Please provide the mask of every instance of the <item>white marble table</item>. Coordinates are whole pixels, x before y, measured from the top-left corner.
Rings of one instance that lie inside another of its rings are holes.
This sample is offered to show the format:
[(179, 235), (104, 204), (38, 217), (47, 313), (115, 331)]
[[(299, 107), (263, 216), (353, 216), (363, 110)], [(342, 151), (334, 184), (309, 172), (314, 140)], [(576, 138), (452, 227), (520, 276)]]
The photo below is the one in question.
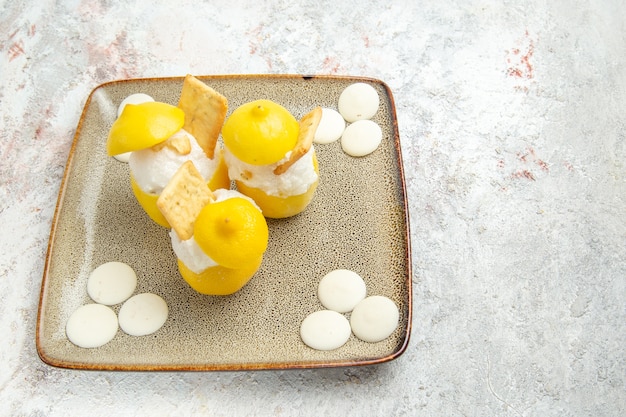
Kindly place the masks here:
[[(150, 2), (143, 0), (125, 3), (68, 0), (56, 2), (0, 2), (0, 99), (1, 105), (0, 271), (0, 416), (124, 415), (274, 415), (617, 416), (626, 414), (626, 30), (623, 1), (497, 1), (359, 2), (321, 1), (314, 9), (309, 2), (209, 1)], [(189, 373), (129, 373), (69, 371), (50, 367), (39, 360), (34, 343), (38, 299), (49, 232), (63, 171), (80, 112), (91, 90), (103, 82), (124, 78), (183, 75), (190, 74), (281, 73), (361, 75), (382, 79), (392, 88), (396, 102), (409, 197), (413, 249), (414, 317), (410, 346), (400, 358), (379, 366), (295, 371)]]

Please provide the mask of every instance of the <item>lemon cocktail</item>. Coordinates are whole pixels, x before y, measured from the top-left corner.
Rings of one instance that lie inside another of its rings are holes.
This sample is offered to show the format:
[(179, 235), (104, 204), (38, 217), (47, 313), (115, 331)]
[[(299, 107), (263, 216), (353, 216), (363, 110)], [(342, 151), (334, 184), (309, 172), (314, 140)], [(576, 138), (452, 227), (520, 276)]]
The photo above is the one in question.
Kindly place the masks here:
[(234, 293), (243, 287), (259, 269), (268, 244), (269, 234), (267, 223), (258, 206), (249, 198), (234, 190), (219, 189), (212, 192), (190, 160), (179, 168), (157, 200), (157, 206), (172, 227), (170, 234), (173, 250), (176, 255), (179, 271), (184, 280), (197, 292), (209, 295), (226, 295)]
[(288, 110), (279, 104), (269, 100), (256, 100), (244, 104), (236, 109), (226, 120), (222, 129), (222, 136), (224, 144), (224, 154), (230, 178), (235, 181), (238, 191), (252, 198), (261, 209), (265, 217), (274, 218), (283, 218), (293, 216), (303, 211), (311, 201), (319, 181), (319, 170), (314, 148), (312, 144), (312, 137), (321, 117), (321, 109), (318, 107), (298, 121)]
[(194, 77), (186, 76), (179, 103), (175, 106), (165, 103), (156, 101), (125, 105), (121, 113), (110, 129), (107, 141), (107, 153), (111, 156), (129, 153), (130, 181), (132, 190), (138, 202), (151, 219), (161, 226), (171, 227), (156, 206), (157, 200), (163, 189), (179, 167), (188, 160), (192, 161), (206, 181), (210, 189), (230, 188), (230, 181), (221, 148), (217, 141), (227, 110), (226, 99)]

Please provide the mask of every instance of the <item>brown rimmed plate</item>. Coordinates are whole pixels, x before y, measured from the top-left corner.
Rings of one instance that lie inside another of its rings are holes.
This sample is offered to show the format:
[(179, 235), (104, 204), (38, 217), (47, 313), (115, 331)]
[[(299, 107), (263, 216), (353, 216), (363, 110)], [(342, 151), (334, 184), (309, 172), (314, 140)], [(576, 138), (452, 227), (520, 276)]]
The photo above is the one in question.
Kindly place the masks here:
[[(314, 199), (305, 212), (289, 219), (269, 220), (270, 242), (261, 269), (243, 289), (231, 296), (203, 296), (190, 289), (178, 273), (167, 230), (151, 222), (134, 199), (129, 183), (128, 165), (106, 156), (105, 141), (121, 100), (133, 93), (147, 93), (157, 100), (176, 105), (184, 78), (133, 79), (106, 83), (95, 88), (88, 98), (75, 133), (53, 221), (43, 277), (36, 330), (36, 348), (43, 362), (57, 367), (88, 370), (189, 371), (317, 368), (377, 364), (395, 359), (405, 351), (410, 336), (412, 303), (409, 223), (399, 137), (393, 97), (388, 86), (382, 81), (361, 77), (277, 75), (198, 76), (229, 99), (229, 112), (243, 103), (261, 98), (271, 99), (288, 108), (297, 119), (317, 105), (336, 109), (341, 90), (355, 82), (369, 83), (380, 93), (380, 107), (373, 119), (382, 127), (383, 141), (377, 151), (363, 158), (353, 158), (343, 153), (339, 142), (315, 146), (322, 177)], [(169, 307), (169, 319), (159, 331), (148, 336), (132, 337), (119, 330), (112, 342), (95, 349), (78, 348), (67, 340), (64, 327), (73, 310), (90, 302), (85, 285), (91, 270), (108, 261), (122, 261), (133, 267), (139, 278), (135, 293), (150, 292), (163, 296)], [(316, 351), (304, 345), (299, 336), (300, 323), (310, 313), (323, 309), (316, 295), (317, 283), (328, 271), (341, 268), (354, 270), (365, 279), (368, 295), (385, 295), (400, 307), (400, 325), (388, 339), (378, 343), (361, 342), (353, 334), (345, 345), (333, 351)]]

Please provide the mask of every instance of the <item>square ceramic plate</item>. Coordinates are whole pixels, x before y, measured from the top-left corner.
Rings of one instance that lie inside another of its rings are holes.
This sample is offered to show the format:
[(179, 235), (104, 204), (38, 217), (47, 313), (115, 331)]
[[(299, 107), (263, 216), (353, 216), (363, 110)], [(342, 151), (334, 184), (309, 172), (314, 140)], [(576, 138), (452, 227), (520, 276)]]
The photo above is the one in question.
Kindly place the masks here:
[[(135, 200), (129, 185), (129, 166), (106, 155), (105, 142), (120, 102), (131, 93), (147, 93), (158, 101), (177, 104), (184, 78), (165, 78), (116, 81), (100, 85), (90, 94), (79, 122), (70, 153), (53, 222), (42, 283), (36, 337), (37, 350), (43, 362), (62, 368), (112, 370), (233, 370), (315, 368), (375, 364), (398, 358), (407, 347), (411, 324), (411, 266), (407, 206), (394, 101), (387, 85), (376, 79), (352, 77), (279, 75), (198, 76), (229, 99), (229, 112), (246, 102), (265, 97), (284, 105), (298, 119), (317, 105), (336, 109), (341, 90), (355, 82), (370, 83), (380, 95), (380, 107), (373, 119), (382, 127), (383, 141), (375, 153), (357, 159), (344, 154), (339, 142), (315, 146), (320, 166), (320, 183), (314, 199), (304, 213), (288, 219), (268, 221), (271, 239), (261, 269), (243, 289), (231, 296), (203, 296), (190, 289), (178, 273), (167, 230), (152, 223)], [(150, 292), (163, 296), (169, 307), (169, 317), (162, 329), (148, 336), (132, 337), (119, 330), (113, 341), (99, 348), (82, 349), (67, 341), (64, 326), (74, 309), (91, 302), (86, 291), (86, 279), (95, 267), (109, 261), (122, 261), (133, 267), (139, 278), (135, 293)], [(300, 322), (310, 313), (323, 309), (316, 295), (317, 283), (327, 272), (340, 268), (355, 270), (365, 279), (368, 295), (385, 295), (399, 306), (401, 323), (393, 334), (381, 343), (365, 343), (352, 335), (345, 345), (333, 351), (317, 351), (306, 346), (299, 337)]]

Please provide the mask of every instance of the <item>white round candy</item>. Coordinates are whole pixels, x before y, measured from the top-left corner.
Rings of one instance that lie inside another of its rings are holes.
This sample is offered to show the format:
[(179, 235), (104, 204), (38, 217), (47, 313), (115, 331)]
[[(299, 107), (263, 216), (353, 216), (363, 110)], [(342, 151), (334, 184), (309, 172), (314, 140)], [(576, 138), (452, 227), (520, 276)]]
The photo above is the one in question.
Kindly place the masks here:
[(118, 328), (118, 320), (114, 311), (109, 307), (99, 304), (88, 304), (80, 307), (72, 313), (66, 325), (66, 334), (71, 343), (83, 348), (94, 348), (102, 346), (112, 340), (116, 335)]
[(359, 120), (369, 119), (375, 115), (379, 106), (379, 97), (377, 92), (371, 85), (364, 83), (354, 83), (344, 89), (340, 95), (338, 102), (338, 106), (339, 112), (347, 122), (353, 122)]
[(378, 342), (383, 340), (392, 334), (398, 325), (399, 319), (399, 313), (398, 308), (394, 302), (388, 298), (383, 296), (371, 296), (366, 298), (356, 305), (351, 314), (350, 322), (352, 330), (356, 337), (367, 342)]
[(87, 286), (87, 291), (89, 295), (95, 302), (106, 305), (114, 305), (122, 302), (129, 298), (135, 290), (137, 283), (137, 278), (133, 269), (127, 264), (120, 262), (108, 262), (99, 266), (93, 270), (88, 279)]
[(341, 313), (346, 313), (352, 311), (355, 306), (366, 297), (366, 285), (363, 279), (354, 271), (343, 269), (337, 269), (326, 274), (321, 280), (318, 286), (318, 296), (321, 303), (325, 308)]
[(341, 145), (343, 150), (348, 154), (355, 157), (359, 157), (367, 155), (371, 153), (378, 148), (382, 140), (382, 130), (378, 124), (370, 120), (359, 120), (349, 125), (345, 130), (341, 139)]
[(124, 153), (112, 156), (120, 162), (128, 163), (132, 152), (128, 152)]
[(163, 326), (168, 316), (168, 308), (166, 303), (160, 296), (150, 293), (142, 293), (132, 297), (123, 304), (119, 312), (119, 327), (126, 333), (133, 336), (141, 336), (148, 335), (155, 332)]
[(301, 338), (306, 345), (314, 349), (321, 350), (333, 350), (338, 348), (345, 344), (349, 338), (351, 333), (350, 325), (346, 317), (337, 312), (329, 310), (322, 310), (310, 314), (303, 320), (300, 330)]
[(345, 128), (346, 123), (343, 117), (336, 110), (328, 108), (322, 108), (322, 116), (319, 124), (314, 136), (313, 142), (319, 144), (325, 144), (333, 142), (340, 138)]
[(123, 100), (118, 107), (117, 116), (118, 117), (120, 116), (126, 104), (140, 104), (146, 102), (151, 102), (156, 101), (152, 97), (146, 94), (142, 93), (136, 93), (130, 95)]

